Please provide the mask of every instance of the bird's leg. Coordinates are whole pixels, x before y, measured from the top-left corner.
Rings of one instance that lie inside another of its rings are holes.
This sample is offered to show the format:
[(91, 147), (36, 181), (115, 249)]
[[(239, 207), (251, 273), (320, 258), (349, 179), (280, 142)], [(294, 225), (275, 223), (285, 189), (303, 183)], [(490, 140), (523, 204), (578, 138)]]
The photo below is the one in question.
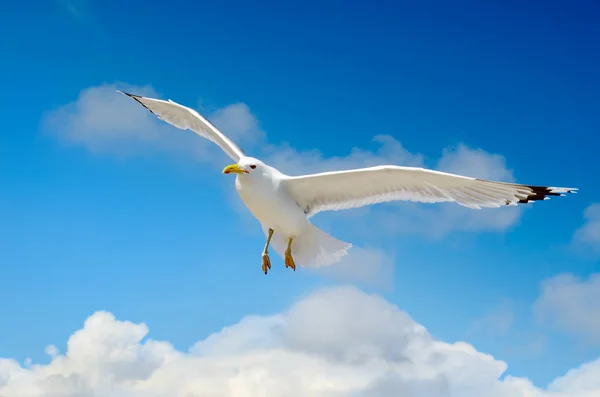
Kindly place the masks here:
[(270, 259), (268, 253), (268, 248), (272, 237), (274, 232), (273, 229), (269, 229), (267, 239), (262, 255), (262, 269), (265, 274), (266, 275), (268, 271), (271, 267)]
[(294, 271), (296, 270), (296, 266), (293, 258), (291, 254), (291, 247), (293, 239), (293, 237), (291, 237), (290, 239), (289, 237), (287, 248), (285, 252), (285, 262), (286, 268), (291, 267)]

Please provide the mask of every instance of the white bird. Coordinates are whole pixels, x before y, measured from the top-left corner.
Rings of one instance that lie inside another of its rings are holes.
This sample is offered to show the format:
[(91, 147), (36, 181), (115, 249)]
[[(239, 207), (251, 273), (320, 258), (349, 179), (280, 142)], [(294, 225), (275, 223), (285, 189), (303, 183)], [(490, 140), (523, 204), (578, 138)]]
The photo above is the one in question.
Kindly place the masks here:
[(285, 266), (296, 270), (296, 262), (301, 266), (323, 266), (333, 264), (346, 255), (351, 244), (338, 240), (311, 224), (309, 218), (321, 211), (349, 209), (379, 203), (399, 200), (430, 203), (451, 202), (470, 208), (512, 206), (575, 192), (576, 188), (534, 186), (490, 181), (415, 167), (390, 165), (296, 176), (289, 176), (255, 158), (247, 156), (238, 146), (195, 110), (171, 101), (149, 98), (118, 91), (135, 100), (162, 120), (182, 130), (188, 129), (216, 143), (235, 163), (224, 168), (223, 174), (236, 174), (236, 190), (246, 206), (261, 224), (267, 238), (262, 254), (262, 270), (266, 275), (271, 266), (268, 250), (270, 245), (284, 258)]

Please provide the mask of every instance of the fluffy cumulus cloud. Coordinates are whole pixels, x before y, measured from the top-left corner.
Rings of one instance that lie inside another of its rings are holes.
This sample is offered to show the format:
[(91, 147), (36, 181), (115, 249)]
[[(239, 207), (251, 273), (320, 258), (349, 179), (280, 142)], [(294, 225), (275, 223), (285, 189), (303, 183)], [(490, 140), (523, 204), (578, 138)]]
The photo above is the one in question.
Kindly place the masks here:
[[(228, 160), (223, 153), (206, 140), (197, 137), (188, 131), (181, 131), (164, 123), (129, 99), (116, 93), (116, 89), (154, 97), (161, 97), (151, 86), (105, 85), (84, 89), (77, 99), (48, 113), (43, 120), (44, 127), (52, 133), (70, 143), (81, 145), (96, 153), (136, 154), (147, 151), (166, 151), (186, 154), (195, 160), (212, 162), (221, 166)], [(444, 149), (439, 160), (428, 165), (423, 154), (411, 152), (392, 136), (376, 135), (372, 139), (377, 148), (370, 150), (353, 147), (346, 156), (327, 157), (317, 149), (299, 151), (285, 143), (269, 142), (256, 117), (245, 103), (237, 103), (203, 114), (236, 141), (248, 152), (263, 158), (270, 164), (290, 174), (299, 174), (331, 170), (347, 169), (385, 164), (395, 164), (411, 166), (423, 166), (476, 177), (510, 182), (515, 180), (512, 172), (507, 166), (503, 156), (461, 144), (454, 147)], [(377, 205), (370, 220), (386, 231), (441, 237), (452, 231), (503, 231), (518, 223), (522, 209), (512, 207), (475, 211), (450, 203), (427, 205), (411, 203)], [(366, 208), (363, 213), (372, 211)]]
[(461, 342), (451, 344), (436, 340), (407, 314), (377, 295), (370, 295), (351, 287), (336, 287), (317, 291), (297, 302), (284, 312), (270, 316), (251, 316), (198, 342), (187, 351), (177, 351), (170, 343), (149, 339), (146, 325), (117, 320), (111, 313), (99, 312), (88, 318), (83, 327), (70, 337), (64, 355), (53, 348), (51, 362), (46, 365), (30, 364), (24, 367), (9, 359), (0, 359), (0, 395), (4, 397), (92, 397), (178, 397), (207, 396), (239, 397), (266, 396), (274, 397), (423, 396), (433, 397), (468, 396), (491, 397), (592, 397), (600, 394), (600, 361), (588, 363), (553, 381), (547, 389), (536, 388), (528, 379), (505, 376), (506, 364)]
[(574, 237), (575, 243), (583, 247), (591, 248), (594, 253), (600, 254), (600, 203), (595, 203), (586, 208), (584, 215), (585, 223), (575, 233)]
[(540, 296), (534, 304), (534, 312), (539, 321), (552, 325), (563, 331), (582, 338), (590, 343), (600, 346), (600, 273), (594, 273), (584, 280), (571, 274), (562, 274), (546, 280), (542, 284)]

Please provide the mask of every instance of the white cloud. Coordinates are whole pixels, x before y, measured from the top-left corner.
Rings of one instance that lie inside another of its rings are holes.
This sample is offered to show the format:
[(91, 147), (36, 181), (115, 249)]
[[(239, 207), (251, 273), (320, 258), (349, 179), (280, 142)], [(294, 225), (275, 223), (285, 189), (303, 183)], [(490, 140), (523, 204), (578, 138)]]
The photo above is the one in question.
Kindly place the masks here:
[(594, 203), (585, 209), (584, 214), (585, 223), (574, 233), (574, 242), (581, 246), (591, 248), (594, 253), (600, 253), (600, 203)]
[(513, 182), (514, 178), (512, 170), (508, 169), (504, 157), (498, 154), (489, 153), (481, 149), (472, 149), (463, 144), (461, 144), (456, 147), (444, 149), (443, 154), (438, 163), (438, 169), (447, 172), (470, 176), (478, 178)]
[[(116, 89), (145, 96), (160, 97), (151, 86), (132, 86), (125, 84), (104, 84), (82, 90), (77, 100), (46, 113), (42, 121), (44, 128), (51, 133), (69, 143), (83, 146), (94, 153), (125, 155), (136, 155), (155, 151), (175, 153), (179, 156), (183, 154), (197, 161), (222, 164), (229, 159), (209, 141), (199, 138), (189, 131), (182, 131), (164, 123), (130, 99), (116, 92)], [(259, 139), (264, 135), (255, 117), (249, 111), (245, 104), (235, 103), (210, 113), (207, 117), (242, 145), (253, 141), (255, 137)]]
[(56, 356), (60, 353), (59, 349), (55, 346), (54, 345), (50, 345), (45, 348), (45, 353), (51, 357), (55, 357)]
[(375, 135), (371, 141), (379, 146), (374, 151), (353, 147), (347, 156), (326, 157), (321, 151), (317, 149), (298, 151), (285, 143), (280, 145), (270, 145), (266, 148), (267, 162), (273, 166), (290, 175), (295, 175), (372, 166), (384, 164), (400, 164), (408, 166), (422, 166), (424, 162), (424, 155), (410, 153), (401, 143), (391, 136), (383, 135)]
[(542, 322), (551, 324), (563, 331), (579, 337), (583, 337), (587, 342), (600, 345), (600, 273), (596, 273), (583, 280), (571, 274), (563, 274), (550, 278), (542, 283), (540, 296), (534, 304), (533, 309), (537, 319)]
[(249, 144), (254, 141), (263, 142), (266, 136), (260, 125), (256, 116), (252, 113), (247, 105), (243, 103), (235, 103), (219, 109), (210, 114), (210, 119), (213, 124), (221, 130), (227, 133), (229, 137), (241, 145), (247, 143)]
[[(131, 107), (127, 106), (127, 99), (116, 92), (117, 85), (103, 85), (86, 89), (81, 92), (77, 100), (47, 113), (43, 120), (44, 127), (64, 140), (70, 143), (82, 145), (93, 152), (116, 152), (120, 154), (130, 154), (139, 151), (142, 146), (160, 141), (164, 128), (156, 119), (142, 112), (132, 111)], [(157, 95), (151, 87), (127, 87), (123, 89), (133, 89), (143, 95)]]
[(553, 392), (567, 394), (571, 393), (572, 394), (592, 397), (600, 394), (600, 359), (598, 360), (584, 364), (580, 367), (569, 371), (566, 375), (553, 381), (549, 386), (548, 389)]
[(583, 365), (551, 383), (548, 391), (537, 388), (527, 379), (504, 376), (507, 365), (461, 341), (451, 344), (436, 340), (407, 314), (377, 295), (369, 295), (349, 286), (317, 290), (282, 313), (266, 317), (251, 316), (200, 341), (187, 352), (176, 351), (170, 343), (149, 339), (146, 325), (117, 320), (111, 313), (99, 312), (88, 318), (83, 327), (70, 337), (65, 354), (55, 356), (48, 365), (33, 364), (27, 369), (11, 359), (0, 359), (0, 394), (4, 397), (97, 396), (148, 397), (209, 396), (213, 397), (292, 396), (304, 397), (389, 396), (402, 396), (555, 397), (591, 397), (600, 393), (600, 360)]

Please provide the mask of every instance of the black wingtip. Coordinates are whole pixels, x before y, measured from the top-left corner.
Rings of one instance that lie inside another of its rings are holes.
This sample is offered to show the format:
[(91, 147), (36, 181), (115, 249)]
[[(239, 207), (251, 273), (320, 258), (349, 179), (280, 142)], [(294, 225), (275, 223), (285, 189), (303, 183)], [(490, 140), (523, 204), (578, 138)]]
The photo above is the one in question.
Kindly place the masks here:
[(570, 194), (577, 193), (578, 189), (574, 188), (557, 188), (553, 187), (533, 186), (526, 186), (532, 190), (532, 194), (531, 194), (524, 199), (519, 200), (518, 203), (523, 204), (536, 201), (545, 200), (549, 199), (552, 196), (565, 196), (566, 194)]
[(124, 91), (116, 90), (116, 91), (129, 97), (133, 99), (149, 111), (153, 114), (157, 115), (149, 108), (139, 99), (143, 98), (142, 96), (125, 92)]
[(127, 96), (135, 99), (136, 98), (140, 98), (140, 96), (138, 95), (133, 94), (118, 90), (115, 90), (118, 92)]

